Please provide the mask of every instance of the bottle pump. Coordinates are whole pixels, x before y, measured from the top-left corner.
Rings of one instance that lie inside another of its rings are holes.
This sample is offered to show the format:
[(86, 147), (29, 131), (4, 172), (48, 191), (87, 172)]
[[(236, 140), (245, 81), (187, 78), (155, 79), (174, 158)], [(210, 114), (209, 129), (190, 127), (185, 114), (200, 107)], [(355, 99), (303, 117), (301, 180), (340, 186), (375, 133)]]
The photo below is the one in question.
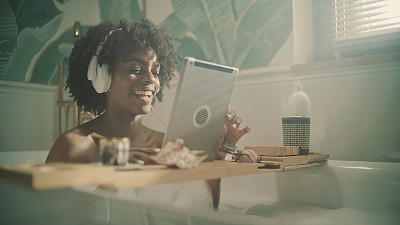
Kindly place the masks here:
[(311, 116), (311, 104), (309, 96), (303, 91), (303, 87), (302, 84), (298, 78), (293, 85), (293, 91), (289, 97), (288, 98), (288, 116), (292, 116), (305, 117), (310, 118)]

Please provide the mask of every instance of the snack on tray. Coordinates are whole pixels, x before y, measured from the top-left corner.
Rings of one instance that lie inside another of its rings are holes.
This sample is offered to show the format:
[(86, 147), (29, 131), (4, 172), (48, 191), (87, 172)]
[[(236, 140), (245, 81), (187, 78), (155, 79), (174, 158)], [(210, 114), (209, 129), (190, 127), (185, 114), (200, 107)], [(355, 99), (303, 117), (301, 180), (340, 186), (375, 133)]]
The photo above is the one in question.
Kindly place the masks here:
[(176, 139), (175, 141), (167, 142), (160, 152), (154, 156), (150, 156), (150, 158), (159, 164), (175, 167), (182, 169), (187, 169), (197, 167), (203, 160), (207, 158), (207, 155), (199, 156), (197, 155), (205, 152), (203, 151), (190, 150), (182, 144), (184, 144), (183, 139)]
[(247, 162), (256, 163), (260, 161), (261, 160), (261, 156), (257, 153), (254, 151), (250, 149), (244, 149), (240, 154), (238, 158), (238, 161), (241, 162)]

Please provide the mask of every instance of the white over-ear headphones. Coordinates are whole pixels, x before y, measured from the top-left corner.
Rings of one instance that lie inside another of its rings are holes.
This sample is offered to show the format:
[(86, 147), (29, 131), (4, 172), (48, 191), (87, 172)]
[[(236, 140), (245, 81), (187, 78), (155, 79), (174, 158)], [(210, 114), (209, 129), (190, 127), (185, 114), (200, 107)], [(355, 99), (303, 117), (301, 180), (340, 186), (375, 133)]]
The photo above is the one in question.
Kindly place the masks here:
[(87, 77), (92, 83), (92, 85), (95, 89), (97, 93), (102, 93), (106, 92), (110, 89), (111, 85), (111, 82), (112, 78), (110, 73), (109, 72), (109, 66), (106, 64), (101, 65), (103, 66), (99, 66), (98, 61), (98, 57), (103, 47), (103, 45), (106, 41), (109, 35), (111, 35), (114, 31), (121, 30), (123, 29), (119, 29), (113, 30), (109, 32), (110, 33), (106, 35), (104, 42), (100, 43), (97, 48), (95, 53), (92, 57), (88, 67)]

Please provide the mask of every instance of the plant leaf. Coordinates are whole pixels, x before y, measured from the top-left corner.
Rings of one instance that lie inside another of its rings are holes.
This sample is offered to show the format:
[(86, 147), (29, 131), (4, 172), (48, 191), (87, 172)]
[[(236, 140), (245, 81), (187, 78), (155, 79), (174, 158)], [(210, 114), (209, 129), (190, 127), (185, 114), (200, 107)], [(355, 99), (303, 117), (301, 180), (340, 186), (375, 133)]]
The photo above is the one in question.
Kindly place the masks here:
[(184, 1), (178, 0), (173, 0), (174, 12), (176, 15), (195, 36), (195, 40), (203, 50), (204, 54), (208, 60), (218, 63), (227, 64), (226, 60), (229, 58), (230, 50), (226, 46), (232, 46), (234, 39), (230, 34), (234, 33), (236, 24), (234, 15), (232, 9), (231, 1), (227, 0), (205, 0), (201, 1), (191, 0)]
[[(39, 57), (33, 69), (32, 74), (30, 81), (40, 83), (51, 84), (55, 85), (58, 84), (58, 66), (59, 62), (68, 62), (68, 58), (72, 51), (74, 41), (72, 27), (63, 32), (63, 33), (58, 39), (51, 43), (47, 45), (45, 49), (41, 52)], [(64, 63), (64, 83), (67, 76), (68, 63)], [(82, 26), (81, 29), (82, 33), (86, 33), (89, 28), (88, 26)]]
[(142, 13), (141, 11), (137, 0), (112, 0), (114, 1), (106, 0), (99, 0), (100, 16), (102, 21), (109, 20), (115, 23), (119, 23), (119, 19), (123, 18), (126, 19), (131, 22), (138, 22), (140, 21), (142, 17)]
[[(51, 37), (55, 34), (58, 29), (63, 17), (63, 14), (59, 14), (48, 23), (40, 28), (32, 28), (28, 27), (19, 33), (17, 40), (17, 47), (15, 51), (13, 56), (13, 60), (7, 69), (4, 73), (2, 77), (7, 79), (14, 80), (24, 81), (26, 73), (35, 54), (39, 52)], [(29, 82), (29, 76), (27, 80)]]
[(174, 40), (178, 40), (178, 41), (182, 40), (189, 31), (188, 27), (179, 19), (175, 13), (171, 13), (165, 20), (158, 25), (159, 29), (160, 28), (172, 36)]
[[(28, 27), (34, 28), (37, 27), (42, 27), (55, 17), (61, 13), (55, 4), (60, 4), (59, 2), (52, 0), (42, 0), (38, 1), (26, 0), (9, 0), (10, 6), (16, 17), (16, 20), (19, 32), (23, 30)], [(67, 1), (63, 1), (63, 4), (66, 4)]]
[[(242, 69), (263, 66), (267, 66), (273, 57), (285, 42), (292, 30), (292, 7), (291, 0), (200, 0), (172, 0), (174, 11), (168, 18), (164, 26), (167, 26), (167, 23), (173, 16), (175, 24), (184, 24), (183, 28), (187, 38), (193, 39), (192, 44), (197, 43), (201, 48), (206, 60), (214, 62), (237, 67)], [(176, 32), (180, 26), (176, 26), (173, 32), (169, 32), (178, 43), (179, 48), (182, 42), (182, 32)], [(187, 48), (181, 51), (187, 53)], [(179, 37), (174, 34), (179, 33)]]
[(8, 1), (2, 1), (0, 5), (1, 5), (0, 10), (0, 78), (9, 65), (13, 55), (14, 50), (16, 46), (18, 29), (15, 17), (9, 5)]
[(272, 0), (268, 1), (259, 1), (254, 3), (246, 12), (239, 26), (237, 43), (232, 65), (242, 69), (251, 68), (268, 65), (275, 54), (283, 44), (292, 30), (292, 7), (291, 0), (283, 0), (277, 1)]

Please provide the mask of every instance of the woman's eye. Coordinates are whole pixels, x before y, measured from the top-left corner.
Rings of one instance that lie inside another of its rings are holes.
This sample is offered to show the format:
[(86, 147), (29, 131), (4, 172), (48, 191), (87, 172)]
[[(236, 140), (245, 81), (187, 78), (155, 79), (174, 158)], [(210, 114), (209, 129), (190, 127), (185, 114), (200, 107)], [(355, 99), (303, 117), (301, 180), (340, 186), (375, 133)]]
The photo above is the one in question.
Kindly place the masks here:
[(152, 74), (154, 75), (152, 76), (159, 77), (159, 73), (157, 72), (153, 72)]
[(140, 69), (130, 69), (127, 71), (131, 74), (139, 74), (140, 73)]

